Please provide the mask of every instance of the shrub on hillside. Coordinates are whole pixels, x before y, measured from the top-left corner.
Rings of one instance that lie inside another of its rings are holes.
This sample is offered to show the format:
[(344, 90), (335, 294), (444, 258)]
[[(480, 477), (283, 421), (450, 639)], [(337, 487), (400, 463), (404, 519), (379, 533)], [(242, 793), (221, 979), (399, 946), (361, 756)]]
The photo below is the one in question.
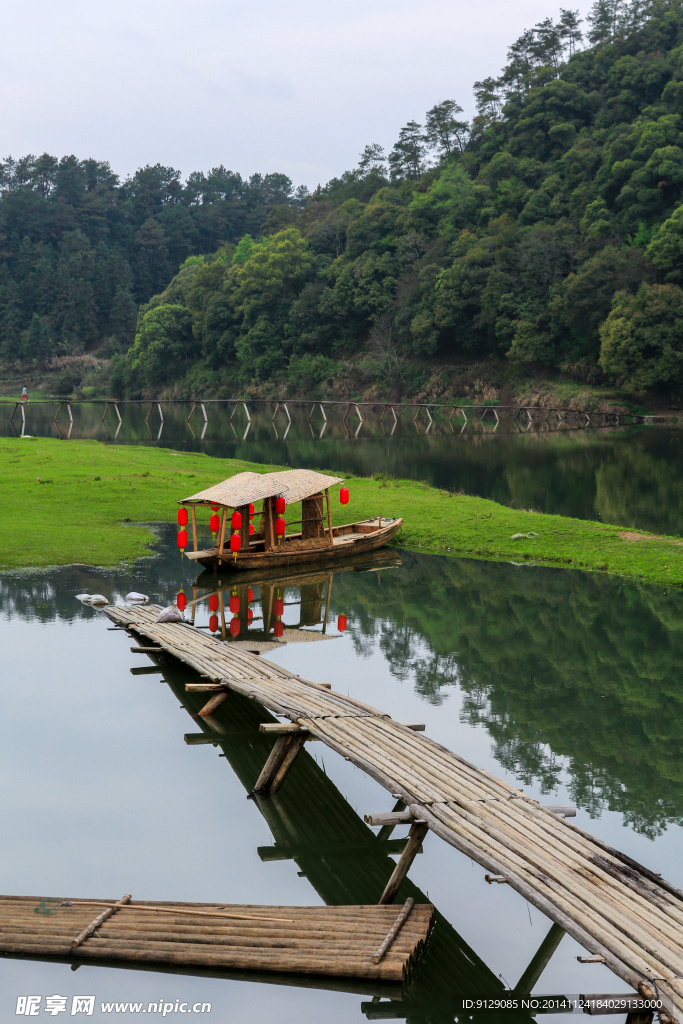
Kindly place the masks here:
[(613, 377), (624, 389), (633, 393), (640, 393), (661, 385), (675, 385), (683, 382), (683, 290), (674, 285), (651, 285), (643, 284), (635, 296), (623, 291), (616, 293), (609, 316), (600, 329), (601, 343), (600, 364), (604, 371)]

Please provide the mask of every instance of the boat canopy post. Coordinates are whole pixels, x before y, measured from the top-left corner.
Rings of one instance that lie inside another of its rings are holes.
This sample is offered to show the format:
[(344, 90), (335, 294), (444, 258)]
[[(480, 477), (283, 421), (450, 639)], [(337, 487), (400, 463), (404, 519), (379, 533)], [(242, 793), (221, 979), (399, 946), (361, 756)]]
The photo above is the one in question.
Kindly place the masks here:
[(192, 530), (193, 537), (194, 551), (197, 552), (198, 550), (197, 534), (196, 513), (196, 509), (194, 503), (191, 508), (191, 512)]
[(329, 491), (329, 487), (325, 489), (325, 493), (327, 508), (328, 525), (329, 535), (329, 541), (330, 545), (333, 545), (333, 538), (332, 527), (331, 512)]
[(219, 565), (222, 564), (222, 558), (224, 551), (224, 542), (228, 510), (224, 507), (218, 545), (219, 553)]

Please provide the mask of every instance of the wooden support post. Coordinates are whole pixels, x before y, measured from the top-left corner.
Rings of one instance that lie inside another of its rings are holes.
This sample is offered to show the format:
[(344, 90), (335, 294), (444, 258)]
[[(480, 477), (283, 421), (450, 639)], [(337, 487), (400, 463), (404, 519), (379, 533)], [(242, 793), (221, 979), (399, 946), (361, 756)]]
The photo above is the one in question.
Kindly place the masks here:
[(524, 996), (530, 994), (537, 984), (542, 974), (560, 943), (565, 933), (564, 929), (557, 924), (553, 923), (543, 941), (514, 988), (514, 992)]
[[(11, 415), (9, 419), (10, 425), (13, 421), (13, 419), (17, 409), (19, 405), (19, 403), (15, 403), (12, 414)], [(61, 403), (60, 405), (60, 410), (61, 408)]]
[(228, 694), (224, 691), (216, 694), (208, 700), (206, 704), (201, 709), (198, 714), (203, 718), (211, 715), (227, 698)]
[(60, 401), (59, 407), (55, 416), (52, 421), (56, 424), (60, 413), (64, 403), (62, 402), (64, 401)]
[(105, 405), (105, 407), (103, 415), (101, 419), (102, 424), (103, 423), (105, 419), (108, 410), (111, 403), (108, 400)]
[[(383, 842), (389, 839), (393, 831), (396, 826), (392, 824), (387, 824), (382, 826), (376, 838), (378, 843)], [(399, 812), (404, 810), (406, 806), (402, 799), (398, 799), (393, 809), (393, 812)]]
[(192, 531), (194, 550), (196, 553), (198, 549), (197, 535), (196, 510), (195, 505), (192, 505), (191, 510)]
[(196, 612), (197, 600), (197, 588), (193, 586), (192, 591), (193, 598), (191, 604), (191, 622), (194, 626)]
[(253, 792), (261, 796), (272, 796), (280, 789), (291, 766), (306, 740), (306, 735), (298, 734), (286, 734), (278, 737), (254, 787)]
[(154, 402), (151, 402), (145, 422), (148, 424), (149, 418), (153, 409), (154, 405)]
[(325, 493), (326, 500), (327, 506), (328, 530), (329, 534), (329, 542), (332, 547), (333, 544), (333, 533), (332, 529), (331, 508), (330, 503), (329, 488), (326, 488)]
[(225, 533), (227, 521), (227, 508), (224, 508), (219, 538), (218, 550), (219, 556), (219, 565), (222, 564), (222, 558), (224, 546)]
[(191, 420), (194, 412), (196, 410), (198, 402), (197, 404), (196, 400), (193, 404), (192, 408), (189, 415), (188, 416), (186, 422), (190, 423)]
[(379, 901), (380, 905), (392, 904), (398, 892), (428, 831), (428, 824), (419, 822), (415, 822), (411, 827), (407, 844), (391, 876)]

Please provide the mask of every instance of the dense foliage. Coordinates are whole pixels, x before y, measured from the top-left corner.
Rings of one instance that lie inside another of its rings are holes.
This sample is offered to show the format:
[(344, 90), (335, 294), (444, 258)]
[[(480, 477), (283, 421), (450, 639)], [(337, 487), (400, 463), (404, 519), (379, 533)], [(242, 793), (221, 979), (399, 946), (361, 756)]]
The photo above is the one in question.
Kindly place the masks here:
[(206, 175), (195, 172), (183, 185), (178, 171), (158, 165), (141, 169), (131, 178), (121, 183), (108, 164), (69, 156), (59, 160), (48, 155), (0, 162), (0, 355), (6, 365), (44, 365), (95, 350), (105, 355), (127, 350), (134, 339), (139, 305), (165, 286), (187, 257), (262, 230), (271, 210), (300, 201), (289, 179), (280, 174), (254, 175), (248, 181), (220, 166)]
[(379, 145), (366, 146), (358, 167), (309, 194), (278, 175), (244, 181), (222, 169), (181, 182), (176, 171), (149, 167), (120, 186), (105, 165), (47, 159), (5, 165), (0, 221), (6, 251), (0, 267), (2, 352), (40, 359), (48, 352), (81, 351), (107, 335), (122, 354), (132, 338), (135, 302), (143, 301), (133, 348), (113, 360), (110, 386), (118, 393), (150, 394), (183, 381), (186, 394), (288, 378), (293, 390), (317, 389), (334, 380), (347, 356), (386, 388), (401, 389), (407, 358), (435, 358), (446, 362), (490, 358), (563, 369), (584, 380), (598, 380), (604, 374), (632, 392), (683, 384), (683, 343), (677, 311), (683, 298), (683, 5), (680, 0), (595, 0), (583, 42), (580, 18), (569, 10), (528, 30), (510, 47), (502, 75), (475, 83), (477, 114), (469, 124), (454, 99), (439, 103), (427, 113), (424, 125), (409, 121), (387, 159)]

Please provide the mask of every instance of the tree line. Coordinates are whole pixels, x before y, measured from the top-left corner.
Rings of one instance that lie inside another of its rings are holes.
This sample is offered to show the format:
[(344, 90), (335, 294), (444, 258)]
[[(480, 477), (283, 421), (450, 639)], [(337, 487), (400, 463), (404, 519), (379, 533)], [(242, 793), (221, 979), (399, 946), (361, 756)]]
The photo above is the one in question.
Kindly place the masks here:
[(408, 121), (388, 155), (377, 143), (366, 146), (356, 167), (309, 193), (279, 174), (243, 180), (222, 168), (186, 179), (168, 168), (146, 168), (121, 184), (106, 165), (69, 158), (4, 162), (0, 177), (0, 294), (2, 355), (30, 360), (104, 345), (110, 356), (110, 386), (118, 394), (228, 392), (248, 386), (265, 392), (279, 382), (306, 391), (331, 387), (348, 364), (394, 390), (404, 386), (406, 361), (489, 359), (562, 370), (584, 381), (610, 379), (636, 394), (683, 384), (683, 36), (682, 0), (596, 0), (585, 25), (570, 9), (525, 31), (510, 47), (501, 74), (475, 82), (476, 115), (468, 122), (455, 98), (445, 100), (428, 110), (422, 122)]

